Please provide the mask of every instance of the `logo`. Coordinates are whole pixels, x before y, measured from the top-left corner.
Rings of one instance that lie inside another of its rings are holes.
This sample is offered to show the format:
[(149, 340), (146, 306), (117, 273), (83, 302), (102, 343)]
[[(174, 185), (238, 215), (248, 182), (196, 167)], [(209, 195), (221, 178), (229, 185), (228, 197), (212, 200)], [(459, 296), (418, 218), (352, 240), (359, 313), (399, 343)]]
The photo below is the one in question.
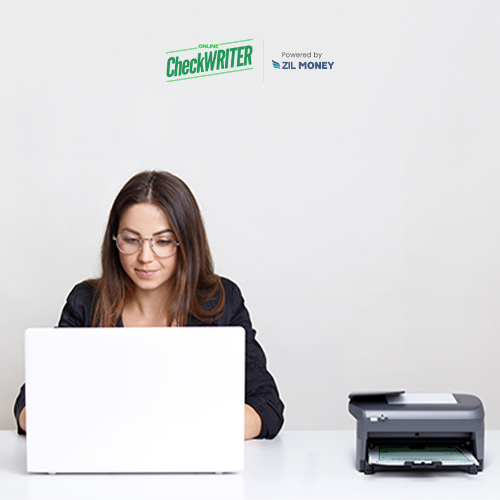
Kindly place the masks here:
[(170, 55), (167, 60), (166, 70), (167, 82), (171, 82), (237, 72), (250, 70), (253, 69), (252, 62), (253, 46), (244, 42), (250, 42), (254, 39), (248, 39), (239, 41), (213, 44), (199, 44), (197, 47), (166, 52), (166, 54), (170, 54), (183, 53), (189, 51), (199, 51), (196, 53), (192, 53), (186, 58), (184, 54), (176, 55)]
[(319, 52), (310, 52), (296, 53), (282, 52), (282, 58), (289, 59), (282, 61), (281, 65), (272, 59), (273, 68), (279, 68), (285, 70), (302, 70), (300, 69), (309, 70), (329, 70), (333, 69), (334, 61), (325, 61), (321, 60), (323, 54)]

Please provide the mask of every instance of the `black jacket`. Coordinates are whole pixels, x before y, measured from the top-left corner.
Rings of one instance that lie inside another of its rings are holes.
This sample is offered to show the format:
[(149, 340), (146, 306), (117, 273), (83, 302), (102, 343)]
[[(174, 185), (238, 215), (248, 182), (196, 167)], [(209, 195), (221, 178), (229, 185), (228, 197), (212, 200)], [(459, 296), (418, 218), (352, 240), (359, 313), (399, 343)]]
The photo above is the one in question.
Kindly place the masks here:
[[(248, 311), (245, 306), (243, 297), (237, 285), (226, 278), (222, 278), (226, 299), (225, 307), (222, 315), (212, 322), (201, 321), (191, 315), (188, 319), (188, 326), (243, 326), (246, 334), (245, 402), (256, 410), (262, 419), (262, 428), (258, 438), (274, 438), (282, 427), (284, 419), (283, 415), (284, 405), (280, 399), (274, 379), (266, 368), (266, 357), (261, 347), (255, 339), (255, 331), (252, 326)], [(94, 288), (87, 282), (83, 282), (76, 285), (68, 296), (59, 321), (58, 327), (91, 327), (92, 323), (94, 310), (93, 303), (95, 292)], [(25, 433), (19, 428), (19, 416), (25, 405), (25, 386), (23, 385), (15, 402), (14, 411), (20, 435)], [(207, 310), (212, 309), (218, 299), (216, 295), (204, 304)], [(117, 327), (123, 327), (121, 316), (117, 322)]]

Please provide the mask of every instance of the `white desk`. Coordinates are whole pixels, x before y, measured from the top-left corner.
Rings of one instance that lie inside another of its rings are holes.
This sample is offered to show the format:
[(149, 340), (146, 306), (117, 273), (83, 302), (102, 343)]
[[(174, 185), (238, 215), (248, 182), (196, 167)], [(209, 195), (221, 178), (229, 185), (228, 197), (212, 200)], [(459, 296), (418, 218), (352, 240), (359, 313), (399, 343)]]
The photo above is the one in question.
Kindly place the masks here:
[(55, 475), (29, 474), (25, 472), (25, 439), (11, 431), (0, 431), (0, 500), (27, 499), (63, 500), (91, 499), (149, 499), (211, 499), (224, 500), (253, 499), (257, 500), (276, 499), (417, 499), (421, 500), (434, 499), (500, 499), (500, 468), (499, 459), (500, 431), (488, 431), (486, 437), (485, 470), (476, 476), (461, 472), (377, 473), (367, 476), (357, 471), (354, 464), (354, 431), (286, 431), (273, 441), (251, 441), (246, 443), (244, 473), (219, 475), (205, 474), (149, 474)]

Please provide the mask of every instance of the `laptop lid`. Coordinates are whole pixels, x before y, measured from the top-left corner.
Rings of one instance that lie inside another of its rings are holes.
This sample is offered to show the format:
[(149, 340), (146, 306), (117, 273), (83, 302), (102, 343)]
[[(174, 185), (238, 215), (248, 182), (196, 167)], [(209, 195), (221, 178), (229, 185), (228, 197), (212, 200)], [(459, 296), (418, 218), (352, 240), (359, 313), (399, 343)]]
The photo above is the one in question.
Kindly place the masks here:
[(27, 471), (32, 472), (110, 473), (185, 472), (227, 472), (243, 470), (245, 333), (243, 327), (173, 327), (169, 328), (47, 328), (27, 329), (25, 336), (27, 445)]

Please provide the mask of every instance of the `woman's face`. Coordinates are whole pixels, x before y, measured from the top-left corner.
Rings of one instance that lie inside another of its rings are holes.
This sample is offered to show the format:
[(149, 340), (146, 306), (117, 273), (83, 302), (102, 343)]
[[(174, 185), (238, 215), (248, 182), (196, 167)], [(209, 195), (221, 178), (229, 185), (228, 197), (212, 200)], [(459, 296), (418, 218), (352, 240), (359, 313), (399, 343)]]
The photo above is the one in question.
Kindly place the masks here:
[[(119, 252), (120, 262), (124, 270), (138, 289), (146, 291), (159, 290), (163, 289), (168, 292), (170, 281), (175, 271), (177, 263), (177, 252), (170, 257), (160, 258), (151, 250), (150, 241), (143, 241), (142, 248), (136, 253), (129, 255)], [(164, 236), (176, 240), (176, 236), (173, 231), (166, 216), (158, 206), (148, 203), (141, 203), (130, 206), (124, 213), (119, 224), (118, 234), (126, 234), (132, 237), (147, 238), (153, 238), (159, 236)]]

